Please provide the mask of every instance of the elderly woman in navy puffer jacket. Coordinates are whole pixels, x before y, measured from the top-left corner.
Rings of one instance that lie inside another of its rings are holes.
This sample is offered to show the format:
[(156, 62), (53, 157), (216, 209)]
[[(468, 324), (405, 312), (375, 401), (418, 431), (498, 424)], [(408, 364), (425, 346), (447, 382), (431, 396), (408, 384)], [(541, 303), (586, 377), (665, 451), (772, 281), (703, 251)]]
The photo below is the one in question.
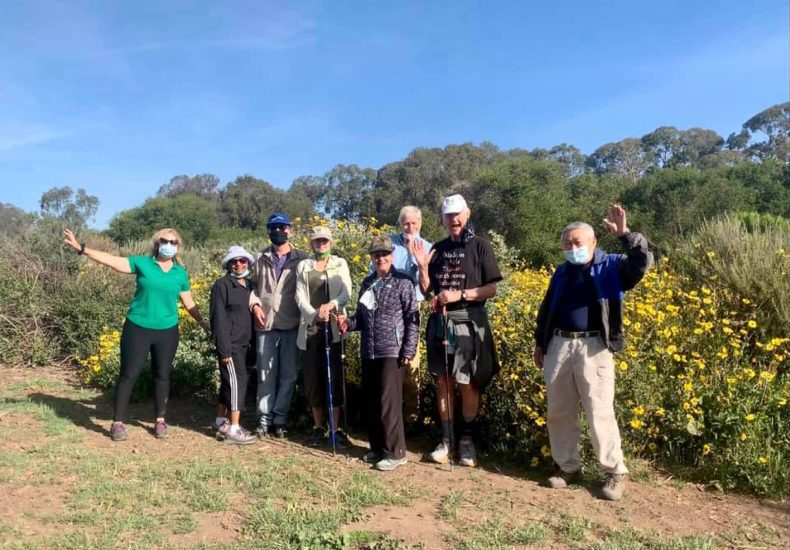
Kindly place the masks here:
[(369, 250), (375, 271), (363, 280), (355, 314), (349, 317), (337, 316), (342, 331), (361, 331), (362, 385), (366, 401), (370, 450), (363, 458), (365, 462), (373, 464), (377, 470), (390, 471), (406, 463), (405, 437), (402, 410), (402, 393), (404, 372), (416, 350), (419, 328), (419, 314), (413, 281), (408, 276), (392, 268), (393, 246), (391, 239), (385, 236), (377, 236), (372, 239)]

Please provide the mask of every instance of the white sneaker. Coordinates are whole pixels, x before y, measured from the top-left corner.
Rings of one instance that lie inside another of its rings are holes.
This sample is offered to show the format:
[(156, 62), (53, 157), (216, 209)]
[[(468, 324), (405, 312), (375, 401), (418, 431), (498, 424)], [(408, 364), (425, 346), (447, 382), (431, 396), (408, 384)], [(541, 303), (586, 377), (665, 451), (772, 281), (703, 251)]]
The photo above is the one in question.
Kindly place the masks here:
[(461, 437), (459, 444), (459, 465), (470, 467), (477, 467), (476, 454), (476, 450), (472, 438), (468, 436)]
[(434, 451), (430, 453), (429, 457), (431, 461), (436, 463), (443, 464), (447, 463), (449, 459), (449, 447), (446, 441), (442, 441), (437, 446)]

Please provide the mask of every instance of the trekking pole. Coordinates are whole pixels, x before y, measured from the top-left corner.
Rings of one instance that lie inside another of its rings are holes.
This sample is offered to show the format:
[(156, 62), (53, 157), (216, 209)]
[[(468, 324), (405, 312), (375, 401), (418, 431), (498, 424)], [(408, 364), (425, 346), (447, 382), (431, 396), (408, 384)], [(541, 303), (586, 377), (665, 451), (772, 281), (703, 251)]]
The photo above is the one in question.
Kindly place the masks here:
[(347, 419), (347, 411), (348, 405), (346, 395), (346, 382), (347, 368), (345, 348), (344, 341), (345, 339), (343, 334), (341, 334), (340, 346), (341, 352), (341, 363), (342, 371), (341, 369), (342, 390), (343, 406), (342, 410), (343, 416), (343, 430), (346, 435), (348, 435)]
[(446, 385), (446, 406), (447, 420), (449, 427), (449, 443), (450, 447), (448, 455), (451, 472), (453, 471), (454, 465), (454, 424), (453, 411), (451, 405), (451, 384), (448, 355), (449, 351), (449, 337), (448, 335), (449, 321), (446, 314), (446, 306), (442, 306), (441, 313), (442, 317), (443, 331), (444, 366)]
[(333, 457), (336, 453), (336, 444), (334, 418), (333, 393), (331, 362), (331, 345), (329, 325), (329, 320), (324, 325), (325, 355), (326, 359), (327, 377), (329, 432), (330, 430), (329, 438), (332, 449)]

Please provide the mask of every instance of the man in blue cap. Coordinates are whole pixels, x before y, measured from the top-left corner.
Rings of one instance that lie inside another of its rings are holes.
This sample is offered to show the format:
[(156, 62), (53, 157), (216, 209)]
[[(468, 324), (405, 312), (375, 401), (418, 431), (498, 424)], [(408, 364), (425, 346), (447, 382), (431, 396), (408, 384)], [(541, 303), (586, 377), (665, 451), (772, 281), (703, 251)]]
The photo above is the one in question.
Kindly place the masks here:
[(296, 266), (309, 255), (293, 247), (289, 241), (292, 231), (290, 219), (284, 213), (274, 213), (268, 218), (266, 226), (271, 244), (259, 253), (252, 270), (252, 277), (255, 287), (250, 296), (249, 306), (255, 320), (257, 334), (256, 343), (258, 382), (257, 394), (259, 422), (256, 432), (261, 439), (270, 435), (281, 438), (287, 435), (287, 419), (298, 374), (298, 351), (296, 342), (300, 313), (295, 300), (296, 284)]

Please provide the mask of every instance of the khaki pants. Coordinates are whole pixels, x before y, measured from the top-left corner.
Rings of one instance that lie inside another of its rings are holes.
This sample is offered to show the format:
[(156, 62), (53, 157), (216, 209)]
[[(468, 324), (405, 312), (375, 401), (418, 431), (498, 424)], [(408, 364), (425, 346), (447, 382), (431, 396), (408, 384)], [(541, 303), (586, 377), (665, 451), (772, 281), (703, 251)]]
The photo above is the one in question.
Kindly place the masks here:
[(412, 422), (416, 421), (419, 415), (419, 383), (420, 351), (420, 342), (418, 341), (414, 356), (411, 361), (404, 374), (403, 391), (403, 398), (404, 406), (403, 417), (405, 422)]
[(622, 474), (629, 472), (624, 464), (619, 431), (614, 413), (615, 373), (612, 355), (600, 337), (572, 339), (554, 335), (551, 340), (544, 359), (544, 378), (546, 383), (548, 405), (547, 422), (553, 459), (564, 472), (573, 472), (582, 468), (579, 452), (579, 443), (581, 432), (579, 412), (579, 401), (584, 408), (589, 423), (594, 453), (604, 472)]

